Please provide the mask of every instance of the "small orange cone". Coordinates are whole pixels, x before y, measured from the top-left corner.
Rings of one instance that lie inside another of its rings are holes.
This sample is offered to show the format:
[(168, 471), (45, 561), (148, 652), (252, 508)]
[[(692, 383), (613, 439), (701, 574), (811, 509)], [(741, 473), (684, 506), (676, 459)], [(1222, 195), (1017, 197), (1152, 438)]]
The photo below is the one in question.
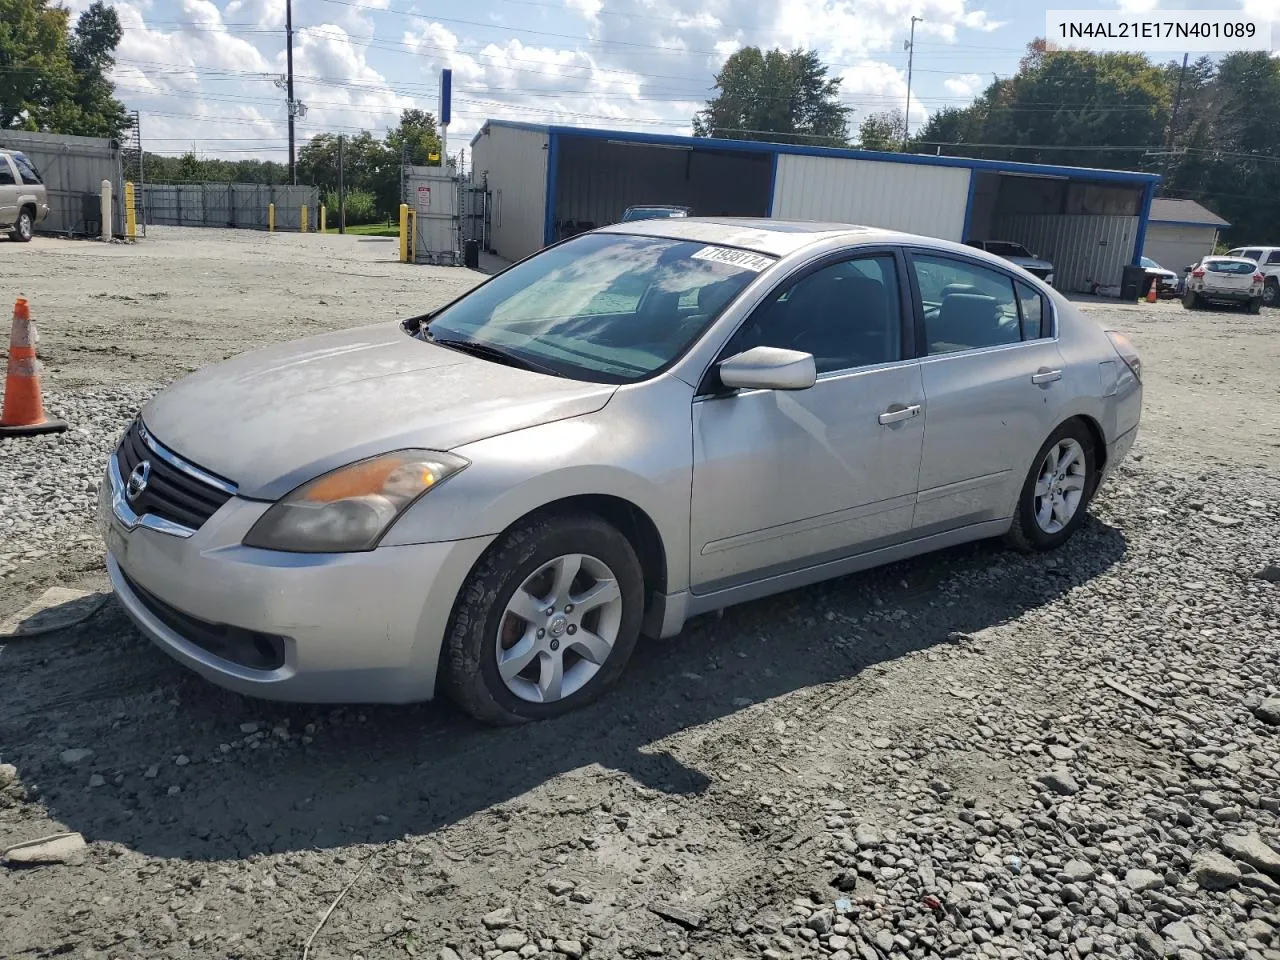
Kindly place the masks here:
[(68, 426), (66, 422), (48, 417), (43, 407), (36, 350), (37, 333), (31, 320), (27, 300), (18, 297), (14, 310), (2, 411), (0, 411), (0, 436), (24, 436), (65, 431)]
[(1153, 281), (1147, 292), (1146, 299), (1147, 303), (1157, 303), (1158, 298), (1156, 281)]

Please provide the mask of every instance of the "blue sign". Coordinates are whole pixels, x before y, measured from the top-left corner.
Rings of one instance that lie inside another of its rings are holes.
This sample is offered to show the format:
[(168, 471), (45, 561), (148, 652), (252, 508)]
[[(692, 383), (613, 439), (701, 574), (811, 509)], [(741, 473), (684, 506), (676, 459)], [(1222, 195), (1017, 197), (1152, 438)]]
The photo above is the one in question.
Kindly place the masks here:
[(452, 69), (442, 69), (440, 79), (439, 121), (441, 126), (449, 126), (451, 119), (451, 89)]

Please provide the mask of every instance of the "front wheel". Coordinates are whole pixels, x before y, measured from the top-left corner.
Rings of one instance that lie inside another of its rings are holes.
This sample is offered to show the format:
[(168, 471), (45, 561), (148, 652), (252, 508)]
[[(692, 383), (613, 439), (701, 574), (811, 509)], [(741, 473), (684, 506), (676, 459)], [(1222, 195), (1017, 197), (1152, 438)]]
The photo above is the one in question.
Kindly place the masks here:
[(1038, 452), (1020, 493), (1011, 528), (1006, 538), (1014, 548), (1028, 552), (1054, 549), (1067, 541), (1083, 521), (1089, 500), (1096, 486), (1096, 456), (1091, 435), (1081, 422), (1074, 420), (1064, 424), (1053, 433)]
[(643, 614), (644, 584), (642, 568), (629, 541), (614, 527), (592, 514), (536, 518), (506, 533), (472, 571), (455, 604), (444, 653), (444, 672), (449, 694), (467, 713), (488, 724), (513, 724), (559, 716), (593, 701), (619, 678), (637, 642)]
[(32, 238), (34, 230), (34, 220), (29, 210), (23, 209), (19, 214), (14, 230), (14, 235), (17, 240), (21, 242), (29, 242)]
[(1188, 290), (1183, 297), (1183, 305), (1185, 309), (1193, 310), (1199, 308), (1199, 297), (1195, 292)]

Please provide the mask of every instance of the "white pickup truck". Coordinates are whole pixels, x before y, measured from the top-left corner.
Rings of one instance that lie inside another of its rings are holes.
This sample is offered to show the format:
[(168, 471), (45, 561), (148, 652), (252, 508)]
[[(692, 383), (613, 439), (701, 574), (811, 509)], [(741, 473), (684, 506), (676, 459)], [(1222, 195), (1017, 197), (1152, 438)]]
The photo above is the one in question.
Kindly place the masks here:
[(1280, 306), (1280, 247), (1272, 246), (1258, 246), (1254, 247), (1241, 247), (1230, 250), (1225, 256), (1240, 257), (1256, 261), (1265, 277), (1263, 292), (1263, 304), (1270, 307)]

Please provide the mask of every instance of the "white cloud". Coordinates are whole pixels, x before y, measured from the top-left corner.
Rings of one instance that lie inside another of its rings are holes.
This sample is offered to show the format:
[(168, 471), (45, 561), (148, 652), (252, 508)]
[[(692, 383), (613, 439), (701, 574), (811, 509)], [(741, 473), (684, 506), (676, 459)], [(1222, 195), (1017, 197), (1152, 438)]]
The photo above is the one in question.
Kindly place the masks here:
[(981, 86), (982, 78), (977, 74), (970, 73), (948, 78), (944, 81), (945, 88), (951, 93), (959, 97), (969, 97), (974, 95)]

